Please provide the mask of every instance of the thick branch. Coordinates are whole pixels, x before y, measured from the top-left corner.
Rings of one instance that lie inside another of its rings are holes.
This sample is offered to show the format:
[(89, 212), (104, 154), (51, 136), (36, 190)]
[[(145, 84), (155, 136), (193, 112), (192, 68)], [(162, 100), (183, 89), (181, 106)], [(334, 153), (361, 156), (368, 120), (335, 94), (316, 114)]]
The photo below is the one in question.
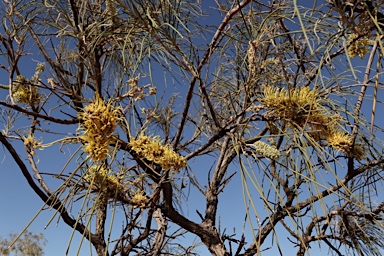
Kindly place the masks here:
[(208, 248), (213, 255), (228, 255), (218, 233), (211, 229), (206, 228), (202, 225), (196, 223), (189, 220), (183, 216), (177, 211), (174, 209), (172, 201), (172, 185), (169, 183), (162, 183), (161, 186), (163, 192), (164, 202), (163, 211), (170, 220), (190, 232), (199, 236), (202, 241)]

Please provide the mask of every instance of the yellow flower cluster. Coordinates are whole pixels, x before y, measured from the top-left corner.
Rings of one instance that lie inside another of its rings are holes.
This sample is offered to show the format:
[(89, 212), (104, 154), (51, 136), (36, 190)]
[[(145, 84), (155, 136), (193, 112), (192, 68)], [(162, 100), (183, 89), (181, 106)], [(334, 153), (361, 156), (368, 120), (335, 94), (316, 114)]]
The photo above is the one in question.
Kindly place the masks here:
[(352, 147), (353, 141), (351, 135), (348, 134), (339, 129), (335, 128), (334, 128), (329, 131), (325, 138), (329, 146), (333, 147), (339, 151), (346, 153), (348, 156), (352, 156), (358, 160), (361, 160), (365, 155), (365, 153), (361, 145), (356, 143), (354, 145), (352, 149)]
[(328, 144), (337, 149), (341, 151), (344, 151), (352, 145), (352, 140), (350, 136), (340, 130), (335, 130), (337, 131), (332, 132), (327, 136), (326, 137)]
[(130, 202), (134, 207), (135, 208), (139, 207), (144, 209), (149, 200), (147, 196), (145, 195), (145, 191), (139, 191), (138, 189)]
[(84, 131), (80, 138), (85, 142), (84, 152), (88, 153), (91, 158), (96, 161), (103, 160), (109, 155), (109, 145), (113, 139), (113, 133), (120, 118), (119, 116), (120, 108), (112, 106), (111, 102), (105, 103), (101, 97), (97, 94), (94, 101), (90, 104), (85, 107), (82, 112), (79, 113), (79, 116), (82, 120), (81, 126)]
[(267, 143), (264, 142), (259, 140), (260, 141), (256, 141), (253, 145), (255, 148), (255, 152), (260, 155), (273, 159), (276, 159), (280, 157), (280, 152), (277, 148), (267, 144)]
[(364, 56), (364, 55), (370, 52), (368, 46), (372, 44), (370, 39), (366, 37), (358, 38), (360, 39), (355, 40), (358, 36), (358, 35), (353, 33), (353, 34), (350, 35), (348, 40), (348, 44), (350, 44), (347, 49), (347, 53), (351, 59), (357, 56), (359, 56), (362, 60)]
[(260, 100), (268, 109), (270, 114), (274, 114), (281, 118), (290, 119), (300, 126), (307, 122), (318, 123), (325, 123), (326, 119), (322, 112), (322, 99), (318, 95), (318, 90), (312, 90), (308, 87), (298, 87), (288, 90), (285, 88), (276, 88), (272, 86), (269, 86), (264, 89), (264, 97)]
[(94, 184), (101, 189), (105, 190), (109, 188), (110, 189), (120, 190), (122, 187), (122, 185), (114, 174), (106, 169), (102, 166), (98, 165), (95, 165), (88, 168), (84, 177), (85, 180), (91, 184)]
[(141, 134), (138, 139), (131, 138), (129, 143), (133, 151), (134, 151), (141, 157), (162, 167), (163, 170), (168, 170), (172, 168), (177, 171), (181, 168), (186, 167), (187, 163), (184, 157), (171, 150), (168, 146), (164, 146), (160, 144), (160, 137), (154, 137), (150, 138), (142, 134)]
[(12, 85), (12, 97), (16, 104), (17, 103), (21, 103), (34, 105), (40, 102), (41, 97), (38, 92), (38, 87), (29, 83), (29, 82), (24, 76), (18, 75)]
[(42, 63), (38, 63), (35, 71), (35, 75), (33, 76), (38, 77), (39, 77), (40, 73), (44, 71), (45, 69), (44, 64)]
[[(318, 96), (319, 92), (316, 90), (312, 90), (308, 87), (297, 87), (290, 90), (283, 88), (275, 88), (271, 86), (265, 88), (264, 93), (264, 97), (260, 100), (267, 108), (269, 113), (285, 119), (294, 124), (294, 127), (302, 127), (306, 124), (310, 127), (311, 135), (315, 140), (326, 140), (329, 146), (345, 153), (350, 156), (353, 156), (360, 161), (364, 157), (364, 152), (360, 144), (355, 144), (352, 149), (352, 140), (349, 134), (346, 135), (339, 127), (340, 121), (329, 113), (329, 111), (323, 106), (326, 101)], [(259, 145), (259, 148), (266, 148), (264, 146)], [(259, 154), (263, 155), (261, 152)]]
[(34, 149), (42, 149), (42, 143), (37, 141), (34, 137), (33, 135), (30, 136), (24, 139), (24, 143), (25, 147), (27, 147), (31, 149), (30, 154), (32, 155), (36, 154), (35, 153)]

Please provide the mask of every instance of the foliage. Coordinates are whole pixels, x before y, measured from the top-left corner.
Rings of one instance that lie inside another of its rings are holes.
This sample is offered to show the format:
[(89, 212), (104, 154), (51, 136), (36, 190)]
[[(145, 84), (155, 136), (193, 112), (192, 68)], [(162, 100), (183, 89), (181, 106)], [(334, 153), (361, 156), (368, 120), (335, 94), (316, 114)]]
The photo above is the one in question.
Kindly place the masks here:
[[(241, 1), (125, 0), (34, 1), (8, 0), (0, 9), (2, 17), (0, 67), (8, 76), (1, 86), (2, 128), (0, 141), (8, 155), (13, 158), (34, 192), (69, 226), (91, 244), (99, 255), (197, 255), (202, 245), (214, 255), (269, 255), (271, 251), (286, 255), (284, 248), (288, 242), (297, 255), (306, 255), (319, 248), (332, 255), (381, 255), (383, 227), (382, 214), (384, 208), (382, 168), (384, 163), (382, 138), (383, 124), (374, 115), (384, 107), (378, 97), (382, 93), (383, 7), (381, 1), (357, 0), (304, 3), (289, 0), (271, 1), (245, 0)], [(226, 212), (224, 207), (229, 194), (243, 199), (242, 217), (230, 223), (220, 221)], [(40, 165), (53, 154), (62, 165), (47, 172)], [(33, 75), (25, 66), (32, 62), (36, 67)], [(210, 23), (220, 18), (220, 24)], [(24, 152), (16, 151), (22, 145)]]
[(9, 246), (18, 235), (11, 233), (7, 239), (0, 238), (0, 251), (1, 255), (30, 256), (40, 256), (44, 255), (43, 248), (46, 244), (46, 241), (43, 234), (35, 234), (26, 230), (21, 237), (22, 238), (17, 239), (13, 246), (9, 248)]

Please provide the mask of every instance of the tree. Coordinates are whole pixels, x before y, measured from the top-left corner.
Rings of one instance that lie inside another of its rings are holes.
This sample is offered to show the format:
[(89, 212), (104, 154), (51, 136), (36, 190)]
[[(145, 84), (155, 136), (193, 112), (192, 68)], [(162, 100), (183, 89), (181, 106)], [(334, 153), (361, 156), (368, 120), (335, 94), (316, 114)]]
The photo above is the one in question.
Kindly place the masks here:
[[(1, 67), (9, 76), (1, 87), (6, 96), (1, 99), (3, 128), (0, 141), (8, 155), (13, 158), (29, 185), (48, 207), (55, 209), (60, 219), (89, 241), (99, 255), (195, 255), (197, 244), (187, 237), (196, 236), (213, 255), (261, 255), (273, 247), (285, 256), (281, 241), (289, 241), (300, 256), (310, 253), (312, 248), (327, 248), (332, 255), (381, 255), (383, 228), (382, 214), (384, 203), (381, 193), (383, 157), (382, 124), (374, 115), (382, 106), (378, 96), (382, 88), (382, 2), (365, 0), (314, 2), (312, 6), (301, 6), (295, 1), (191, 1), (173, 0), (37, 1), (3, 0), (1, 42)], [(229, 192), (244, 198), (244, 218), (236, 220), (236, 230), (232, 232), (233, 225), (220, 222), (220, 203), (230, 184), (241, 182), (242, 186)], [(188, 205), (196, 214), (187, 214), (185, 205), (188, 194), (205, 205), (203, 212), (193, 205)], [(64, 164), (46, 171), (38, 163), (53, 157)], [(37, 59), (35, 74), (29, 74), (24, 65)], [(222, 21), (217, 25), (209, 23), (211, 16)]]
[[(19, 239), (16, 239), (18, 235), (11, 233), (7, 239), (0, 238), (0, 251), (1, 255), (10, 255), (11, 252), (15, 254), (12, 255), (25, 256), (40, 256), (44, 255), (43, 248), (46, 244), (45, 238), (43, 234), (35, 234), (26, 230)], [(14, 240), (15, 242), (11, 247), (10, 245)]]

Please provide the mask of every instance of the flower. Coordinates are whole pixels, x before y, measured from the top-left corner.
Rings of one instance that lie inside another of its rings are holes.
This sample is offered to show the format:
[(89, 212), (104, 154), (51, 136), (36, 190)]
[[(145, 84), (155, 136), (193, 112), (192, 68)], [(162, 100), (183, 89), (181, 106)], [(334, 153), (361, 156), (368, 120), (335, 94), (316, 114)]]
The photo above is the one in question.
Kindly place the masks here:
[[(290, 128), (304, 128), (305, 124), (310, 128), (305, 131), (309, 132), (309, 136), (316, 141), (326, 140), (328, 145), (361, 161), (365, 154), (361, 144), (354, 143), (350, 135), (343, 132), (340, 127), (342, 120), (341, 116), (337, 115), (332, 115), (328, 109), (323, 105), (330, 101), (319, 97), (319, 91), (314, 89), (312, 90), (308, 87), (298, 87), (288, 90), (284, 88), (276, 88), (269, 86), (264, 89), (264, 97), (260, 100), (269, 113), (278, 117), (289, 121), (288, 124)], [(271, 157), (269, 152), (271, 147), (263, 142), (258, 141), (256, 147), (256, 152), (267, 157)]]
[(276, 115), (280, 118), (289, 119), (297, 125), (301, 126), (307, 123), (316, 123), (321, 124), (327, 122), (324, 112), (326, 111), (322, 106), (324, 100), (319, 97), (319, 91), (315, 89), (311, 90), (308, 86), (304, 87), (298, 87), (288, 90), (285, 88), (276, 88), (272, 86), (267, 86), (264, 90), (264, 97), (260, 100), (262, 104), (266, 106), (270, 114)]
[(256, 141), (253, 145), (256, 153), (261, 155), (272, 159), (276, 159), (280, 157), (280, 152), (276, 147), (269, 145), (268, 144), (264, 142), (259, 140), (260, 141)]
[(34, 155), (35, 153), (34, 149), (43, 149), (42, 144), (42, 143), (36, 140), (33, 135), (31, 135), (24, 139), (24, 143), (25, 147), (26, 147), (31, 149), (30, 153), (32, 154), (30, 155)]
[(82, 112), (79, 113), (79, 116), (83, 121), (80, 126), (84, 131), (80, 138), (85, 142), (84, 152), (88, 153), (91, 158), (96, 161), (103, 160), (109, 155), (109, 145), (113, 140), (113, 133), (116, 127), (117, 123), (121, 118), (119, 116), (120, 108), (112, 106), (112, 103), (110, 102), (105, 103), (103, 99), (97, 94), (94, 101), (90, 104), (85, 107)]
[(346, 152), (348, 148), (352, 146), (353, 142), (351, 136), (347, 133), (344, 132), (340, 130), (334, 130), (336, 131), (332, 131), (326, 138), (326, 142), (327, 141), (329, 145), (339, 150), (340, 151)]
[(353, 141), (351, 135), (342, 131), (343, 130), (336, 129), (332, 131), (326, 136), (326, 140), (328, 144), (328, 145), (340, 151), (345, 153), (349, 156), (351, 156), (357, 159), (357, 160), (361, 160), (365, 155), (365, 153), (361, 145), (356, 143), (354, 145), (352, 149), (352, 147)]
[(368, 47), (371, 43), (372, 44), (370, 39), (367, 37), (363, 37), (356, 40), (356, 39), (358, 36), (359, 35), (353, 33), (349, 35), (348, 43), (349, 45), (347, 49), (347, 53), (351, 59), (357, 56), (359, 56), (362, 60), (364, 56), (364, 55), (370, 52)]
[(155, 87), (150, 87), (149, 90), (149, 95), (151, 95), (156, 94), (157, 90), (157, 88)]
[(107, 188), (111, 189), (120, 190), (122, 187), (122, 185), (114, 174), (114, 173), (104, 168), (104, 166), (98, 165), (93, 165), (87, 169), (84, 179), (88, 182), (92, 184), (94, 184), (101, 189), (106, 190)]
[(155, 136), (151, 138), (142, 134), (141, 134), (138, 139), (131, 138), (130, 143), (131, 149), (137, 153), (141, 157), (162, 167), (163, 170), (168, 170), (172, 168), (177, 171), (181, 168), (186, 167), (187, 163), (184, 157), (178, 154), (169, 148), (169, 146), (164, 146), (160, 144), (160, 137)]
[(40, 73), (44, 71), (45, 67), (43, 63), (38, 63), (35, 71), (35, 75), (33, 76), (39, 77)]
[(139, 207), (141, 208), (145, 208), (146, 204), (148, 203), (149, 199), (145, 194), (145, 192), (143, 189), (142, 191), (138, 190), (134, 195), (131, 201), (130, 202), (134, 207), (135, 208)]
[(12, 85), (12, 97), (15, 103), (21, 103), (34, 105), (40, 102), (41, 97), (38, 93), (38, 87), (31, 84), (29, 82), (24, 76), (18, 75)]

